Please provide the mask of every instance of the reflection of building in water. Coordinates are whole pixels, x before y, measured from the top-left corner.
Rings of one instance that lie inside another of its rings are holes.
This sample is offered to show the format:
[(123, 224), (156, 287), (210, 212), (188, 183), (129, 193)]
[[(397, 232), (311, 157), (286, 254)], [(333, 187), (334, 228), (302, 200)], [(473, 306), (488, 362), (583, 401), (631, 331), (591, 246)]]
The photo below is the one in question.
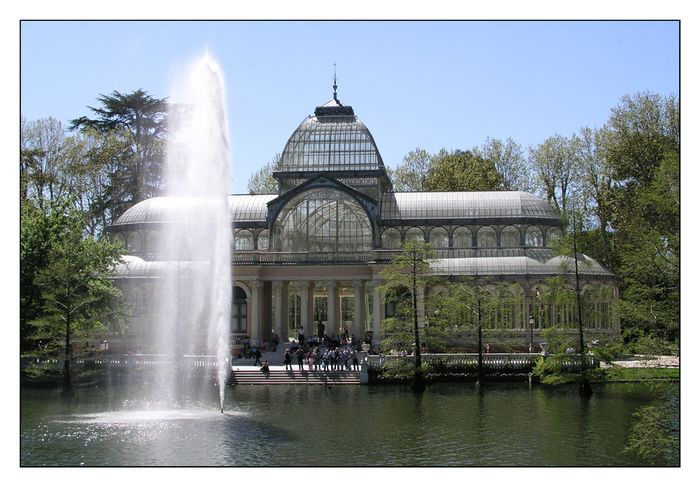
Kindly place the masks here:
[[(572, 302), (557, 304), (551, 300), (546, 279), (565, 273), (573, 289), (573, 261), (555, 255), (551, 247), (562, 231), (560, 218), (547, 202), (525, 192), (394, 192), (372, 134), (355, 115), (352, 107), (341, 104), (335, 96), (297, 127), (286, 144), (273, 177), (279, 182), (277, 195), (233, 195), (229, 197), (234, 235), (232, 259), (235, 268), (231, 328), (235, 343), (269, 341), (275, 332), (283, 341), (296, 336), (294, 330), (303, 325), (308, 337), (317, 333), (319, 321), (328, 335), (339, 333), (343, 324), (357, 338), (371, 330), (375, 339), (381, 336), (380, 323), (393, 309), (377, 289), (381, 269), (407, 240), (430, 241), (438, 259), (431, 266), (435, 273), (447, 276), (477, 276), (488, 281), (482, 291), (500, 295), (494, 324), (504, 340), (527, 346), (532, 332), (536, 343), (541, 340), (540, 330), (553, 325), (576, 326), (576, 305)], [(109, 230), (114, 238), (123, 240), (130, 251), (118, 280), (135, 308), (135, 317), (126, 338), (137, 341), (147, 332), (150, 312), (149, 300), (159, 269), (164, 268), (154, 244), (161, 225), (178, 217), (177, 203), (163, 196), (140, 202), (125, 212)], [(619, 334), (619, 322), (612, 305), (617, 297), (615, 276), (589, 257), (579, 257), (585, 327), (604, 334)], [(431, 310), (419, 309), (420, 328)]]

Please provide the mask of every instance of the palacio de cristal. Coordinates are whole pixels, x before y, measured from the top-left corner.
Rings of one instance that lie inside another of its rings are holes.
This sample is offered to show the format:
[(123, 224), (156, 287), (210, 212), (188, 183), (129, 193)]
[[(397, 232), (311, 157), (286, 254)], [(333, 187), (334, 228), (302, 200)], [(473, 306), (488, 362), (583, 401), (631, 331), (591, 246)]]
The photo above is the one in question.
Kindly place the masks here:
[[(526, 346), (534, 333), (534, 343), (540, 342), (542, 329), (555, 325), (577, 326), (575, 303), (553, 304), (544, 299), (548, 278), (565, 274), (573, 289), (573, 259), (557, 256), (552, 247), (562, 232), (561, 218), (546, 201), (528, 193), (516, 191), (471, 192), (394, 192), (375, 139), (350, 106), (341, 104), (335, 93), (332, 100), (317, 108), (290, 135), (274, 173), (279, 188), (276, 194), (229, 196), (230, 217), (234, 238), (232, 254), (233, 276), (231, 328), (231, 343), (234, 348), (247, 339), (253, 345), (269, 341), (275, 332), (283, 342), (296, 336), (295, 330), (303, 325), (307, 337), (316, 334), (319, 321), (328, 335), (337, 333), (342, 324), (357, 338), (372, 332), (374, 344), (382, 337), (382, 322), (393, 309), (377, 287), (381, 271), (406, 240), (430, 241), (437, 259), (430, 264), (434, 274), (445, 276), (476, 276), (494, 282), (494, 291), (504, 295), (496, 327), (503, 340)], [(149, 351), (143, 340), (152, 311), (148, 301), (156, 282), (160, 263), (155, 241), (159, 229), (173, 217), (177, 207), (166, 197), (156, 197), (138, 203), (125, 212), (109, 230), (113, 238), (122, 240), (128, 249), (117, 280), (134, 309), (131, 324), (123, 338), (112, 343), (112, 350)], [(601, 335), (619, 335), (619, 319), (614, 306), (618, 293), (616, 277), (592, 259), (579, 254), (579, 271), (586, 329)], [(424, 328), (432, 315), (419, 301), (419, 328)], [(431, 290), (419, 289), (419, 296)]]

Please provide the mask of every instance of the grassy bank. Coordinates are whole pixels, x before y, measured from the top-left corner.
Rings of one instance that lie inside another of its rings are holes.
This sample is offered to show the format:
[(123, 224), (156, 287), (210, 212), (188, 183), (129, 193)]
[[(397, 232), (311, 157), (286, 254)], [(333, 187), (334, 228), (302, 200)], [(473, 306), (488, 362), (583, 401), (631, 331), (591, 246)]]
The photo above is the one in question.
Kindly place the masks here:
[(680, 380), (680, 372), (679, 368), (630, 368), (614, 367), (612, 368), (604, 369), (605, 373), (605, 382), (632, 382), (655, 381), (676, 381)]

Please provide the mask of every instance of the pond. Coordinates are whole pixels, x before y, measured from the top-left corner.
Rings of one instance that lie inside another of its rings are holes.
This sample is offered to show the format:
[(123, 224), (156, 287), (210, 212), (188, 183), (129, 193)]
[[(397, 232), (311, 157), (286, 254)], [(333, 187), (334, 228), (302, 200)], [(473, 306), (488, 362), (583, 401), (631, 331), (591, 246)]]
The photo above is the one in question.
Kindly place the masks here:
[(79, 390), (73, 400), (62, 400), (55, 390), (22, 389), (20, 407), (20, 461), (22, 466), (491, 466), (615, 466), (643, 464), (636, 458), (622, 453), (636, 409), (662, 396), (679, 396), (678, 384), (616, 384), (594, 385), (594, 396), (586, 401), (579, 397), (574, 386), (545, 387), (516, 383), (500, 383), (477, 388), (472, 384), (434, 384), (422, 395), (414, 395), (406, 386), (237, 386), (228, 388), (224, 415), (219, 411), (216, 391), (212, 386), (211, 395), (195, 400), (183, 399), (177, 407), (163, 407), (137, 388), (122, 384)]

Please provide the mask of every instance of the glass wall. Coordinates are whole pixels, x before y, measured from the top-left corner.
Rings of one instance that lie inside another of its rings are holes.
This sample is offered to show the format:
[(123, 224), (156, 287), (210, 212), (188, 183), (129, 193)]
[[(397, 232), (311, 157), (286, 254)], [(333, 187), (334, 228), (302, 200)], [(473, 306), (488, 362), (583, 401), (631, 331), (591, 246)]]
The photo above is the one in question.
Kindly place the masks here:
[(352, 252), (372, 250), (372, 228), (366, 213), (360, 204), (349, 195), (336, 189), (315, 189), (303, 193), (292, 199), (280, 213), (274, 228), (275, 236), (275, 250), (294, 252), (304, 251), (313, 252)]
[(401, 248), (402, 243), (401, 240), (401, 235), (399, 230), (395, 228), (386, 228), (382, 234), (382, 247), (386, 249), (396, 249)]
[(525, 235), (525, 245), (529, 247), (542, 247), (543, 243), (542, 231), (537, 226), (531, 226), (527, 228)]
[(520, 232), (516, 227), (512, 226), (507, 226), (502, 229), (501, 232), (500, 247), (520, 247)]
[(449, 239), (447, 230), (441, 227), (434, 227), (430, 232), (430, 242), (433, 248), (438, 249), (449, 248)]
[(454, 230), (453, 235), (453, 248), (468, 248), (472, 247), (472, 233), (470, 229), (466, 227), (459, 227)]
[(405, 238), (405, 242), (414, 241), (420, 242), (424, 241), (424, 233), (421, 229), (416, 227), (412, 227), (406, 231)]
[(243, 229), (236, 231), (234, 239), (234, 248), (237, 250), (253, 250), (253, 235), (251, 231)]
[(478, 247), (496, 247), (497, 238), (495, 229), (491, 227), (487, 226), (479, 229), (477, 235)]
[(268, 250), (269, 244), (269, 234), (268, 230), (262, 230), (258, 235), (257, 249), (260, 250)]

